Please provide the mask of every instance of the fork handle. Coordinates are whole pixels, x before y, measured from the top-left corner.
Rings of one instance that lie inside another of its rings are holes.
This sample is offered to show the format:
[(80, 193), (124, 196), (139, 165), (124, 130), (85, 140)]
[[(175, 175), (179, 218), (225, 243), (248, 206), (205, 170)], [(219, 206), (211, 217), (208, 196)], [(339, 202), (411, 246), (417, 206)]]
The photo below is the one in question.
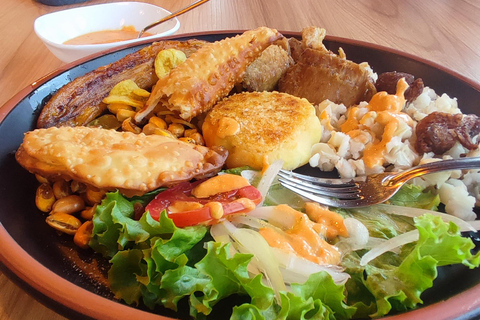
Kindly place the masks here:
[(406, 170), (389, 177), (387, 184), (390, 186), (401, 184), (413, 178), (421, 176), (427, 174), (443, 171), (453, 170), (460, 169), (471, 169), (480, 168), (480, 157), (465, 157), (467, 158), (452, 159), (432, 162), (420, 165)]

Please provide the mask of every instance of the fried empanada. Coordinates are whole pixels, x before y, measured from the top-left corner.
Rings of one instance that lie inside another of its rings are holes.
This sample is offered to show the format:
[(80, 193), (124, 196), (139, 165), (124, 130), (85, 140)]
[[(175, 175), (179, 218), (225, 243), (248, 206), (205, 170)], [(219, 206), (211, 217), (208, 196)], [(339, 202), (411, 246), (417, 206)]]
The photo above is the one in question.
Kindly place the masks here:
[(259, 56), (263, 50), (275, 41), (284, 37), (277, 30), (263, 27), (248, 31), (240, 35), (205, 45), (194, 53), (183, 63), (174, 69), (166, 77), (159, 79), (153, 90), (151, 95), (144, 108), (135, 114), (135, 122), (140, 123), (156, 110), (157, 105), (165, 107), (176, 113), (182, 118), (189, 121), (197, 115), (208, 110), (217, 102), (224, 97), (233, 89), (234, 85), (241, 82), (247, 66)]
[(162, 186), (167, 186), (194, 178), (202, 178), (216, 174), (224, 164), (228, 152), (222, 148), (209, 148), (183, 142), (173, 138), (157, 135), (148, 135), (86, 127), (54, 127), (46, 129), (38, 129), (26, 133), (24, 140), (16, 154), (17, 161), (31, 173), (38, 174), (52, 181), (57, 179), (74, 180), (105, 190), (113, 190), (118, 189), (127, 196), (142, 194)]

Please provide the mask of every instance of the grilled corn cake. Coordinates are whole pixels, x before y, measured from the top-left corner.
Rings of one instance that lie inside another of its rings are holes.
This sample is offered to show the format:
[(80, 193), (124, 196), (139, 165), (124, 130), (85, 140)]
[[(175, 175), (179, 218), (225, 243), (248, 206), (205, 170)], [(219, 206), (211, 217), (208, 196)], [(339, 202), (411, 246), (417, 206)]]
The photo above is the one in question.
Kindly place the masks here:
[(251, 166), (256, 169), (262, 169), (264, 164), (269, 164), (278, 159), (284, 160), (284, 169), (293, 169), (307, 163), (310, 157), (312, 145), (320, 141), (323, 128), (315, 114), (315, 108), (305, 99), (295, 97), (286, 93), (272, 92), (245, 92), (230, 96), (217, 104), (207, 115), (202, 127), (204, 139), (208, 147), (222, 146), (230, 152), (226, 162), (227, 167)]

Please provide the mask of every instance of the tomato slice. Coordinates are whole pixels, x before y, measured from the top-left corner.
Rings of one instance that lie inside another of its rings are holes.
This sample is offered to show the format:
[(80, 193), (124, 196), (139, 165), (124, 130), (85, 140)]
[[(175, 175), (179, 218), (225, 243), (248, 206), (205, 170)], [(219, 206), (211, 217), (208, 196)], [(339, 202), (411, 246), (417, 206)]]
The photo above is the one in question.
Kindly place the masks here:
[[(158, 220), (162, 211), (165, 210), (177, 227), (183, 227), (201, 224), (212, 224), (220, 221), (213, 218), (210, 207), (204, 205), (210, 202), (220, 202), (223, 208), (223, 216), (237, 213), (246, 213), (252, 209), (247, 207), (238, 199), (246, 198), (252, 201), (255, 205), (259, 204), (262, 198), (260, 192), (254, 186), (248, 186), (222, 193), (217, 194), (206, 199), (199, 199), (191, 195), (192, 190), (202, 181), (198, 181), (193, 183), (185, 182), (162, 192), (155, 197), (145, 208), (155, 220)], [(189, 208), (188, 204), (191, 203), (193, 207), (198, 206), (198, 208), (179, 212), (172, 212), (170, 209), (180, 202), (185, 207)]]

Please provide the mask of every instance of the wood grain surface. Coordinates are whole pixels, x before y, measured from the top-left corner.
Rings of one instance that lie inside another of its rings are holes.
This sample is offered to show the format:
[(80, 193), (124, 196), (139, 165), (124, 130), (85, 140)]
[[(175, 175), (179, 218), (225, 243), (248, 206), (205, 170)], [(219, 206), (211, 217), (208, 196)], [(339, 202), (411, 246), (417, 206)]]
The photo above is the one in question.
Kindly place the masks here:
[[(267, 26), (284, 31), (300, 31), (304, 26), (314, 25), (324, 27), (329, 35), (355, 39), (370, 42), (404, 51), (440, 64), (476, 82), (480, 82), (480, 1), (440, 0), (421, 1), (413, 0), (396, 1), (390, 0), (248, 0), (212, 0), (202, 6), (180, 17), (181, 26), (177, 34), (202, 31), (244, 29)], [(81, 4), (57, 7), (44, 5), (32, 0), (2, 0), (2, 9), (0, 13), (0, 41), (1, 45), (0, 64), (0, 106), (23, 88), (60, 67), (63, 63), (51, 54), (34, 32), (33, 25), (35, 19), (44, 14), (77, 6), (90, 5), (114, 1), (91, 0)], [(0, 320), (36, 319), (41, 320), (59, 320), (65, 318), (36, 301), (0, 273)], [(150, 0), (144, 1), (175, 11), (187, 5), (191, 0)]]

